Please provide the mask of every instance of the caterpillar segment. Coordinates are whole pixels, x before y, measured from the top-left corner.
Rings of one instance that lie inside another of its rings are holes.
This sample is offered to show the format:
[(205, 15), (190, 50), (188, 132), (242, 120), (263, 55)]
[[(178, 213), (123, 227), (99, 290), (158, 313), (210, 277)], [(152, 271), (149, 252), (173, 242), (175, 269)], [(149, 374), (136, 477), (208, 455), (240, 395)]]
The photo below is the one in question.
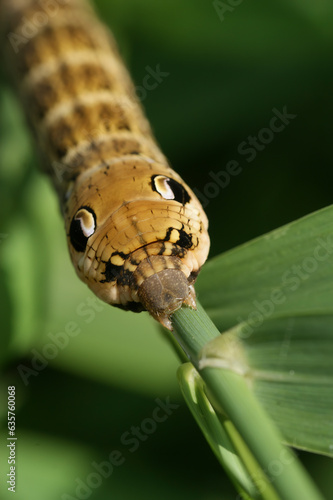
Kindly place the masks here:
[(78, 275), (99, 298), (112, 305), (137, 312), (145, 310), (166, 327), (171, 329), (170, 315), (184, 303), (195, 309), (194, 282), (207, 257), (209, 249), (208, 220), (199, 201), (191, 190), (171, 167), (157, 145), (148, 122), (137, 99), (130, 77), (121, 60), (115, 42), (106, 27), (100, 22), (88, 2), (76, 0), (0, 0), (0, 28), (8, 69), (36, 141), (44, 168), (51, 178), (58, 195), (64, 219), (70, 256)]

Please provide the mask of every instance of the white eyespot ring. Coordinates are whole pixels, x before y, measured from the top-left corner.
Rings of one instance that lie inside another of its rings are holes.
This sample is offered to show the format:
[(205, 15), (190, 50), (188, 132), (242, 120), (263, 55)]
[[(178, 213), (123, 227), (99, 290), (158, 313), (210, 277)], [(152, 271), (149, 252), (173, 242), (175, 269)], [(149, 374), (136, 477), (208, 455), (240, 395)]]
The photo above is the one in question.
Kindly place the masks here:
[(80, 208), (82, 209), (79, 209), (74, 218), (74, 220), (76, 220), (80, 221), (81, 230), (85, 237), (89, 238), (95, 231), (96, 227), (95, 218), (93, 214), (89, 211), (84, 208)]
[(175, 196), (168, 182), (170, 179), (167, 177), (162, 175), (158, 175), (153, 177), (155, 178), (153, 179), (155, 190), (165, 199), (171, 200), (175, 198)]
[(164, 199), (169, 200), (174, 200), (184, 205), (190, 201), (190, 197), (185, 187), (181, 183), (163, 175), (153, 175), (151, 179), (152, 186), (153, 190), (160, 194)]
[(95, 232), (96, 228), (96, 216), (93, 210), (89, 206), (84, 206), (79, 209), (76, 213), (72, 220), (69, 230), (69, 235), (70, 241), (74, 249), (79, 252), (84, 252), (86, 248), (89, 237)]

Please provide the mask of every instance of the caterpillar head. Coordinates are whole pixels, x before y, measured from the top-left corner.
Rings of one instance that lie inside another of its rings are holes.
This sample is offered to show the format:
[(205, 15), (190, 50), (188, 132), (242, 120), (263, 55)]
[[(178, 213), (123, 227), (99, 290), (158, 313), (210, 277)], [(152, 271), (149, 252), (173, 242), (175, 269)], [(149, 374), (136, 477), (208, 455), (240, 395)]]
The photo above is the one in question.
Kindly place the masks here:
[(170, 315), (185, 303), (195, 308), (195, 295), (193, 284), (209, 252), (208, 222), (202, 207), (192, 191), (171, 168), (142, 158), (135, 161), (131, 157), (118, 160), (80, 175), (70, 191), (66, 208), (66, 222), (70, 254), (79, 277), (103, 300), (113, 305), (135, 311), (148, 310), (152, 316), (170, 329)]

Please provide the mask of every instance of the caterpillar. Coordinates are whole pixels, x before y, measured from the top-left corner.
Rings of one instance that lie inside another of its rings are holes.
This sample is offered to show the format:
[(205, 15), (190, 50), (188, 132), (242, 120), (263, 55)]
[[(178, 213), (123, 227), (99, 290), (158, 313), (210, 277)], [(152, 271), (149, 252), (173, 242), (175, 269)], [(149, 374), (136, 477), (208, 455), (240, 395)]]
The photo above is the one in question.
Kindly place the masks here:
[(171, 167), (158, 146), (135, 92), (135, 88), (120, 56), (113, 36), (97, 17), (91, 5), (83, 0), (0, 0), (0, 32), (5, 64), (35, 140), (42, 165), (57, 192), (64, 220), (70, 256), (78, 277), (102, 300), (112, 305), (137, 312), (146, 310), (166, 328), (172, 329), (170, 315), (184, 304), (196, 308), (194, 283), (209, 251), (208, 220), (200, 203), (191, 189)]

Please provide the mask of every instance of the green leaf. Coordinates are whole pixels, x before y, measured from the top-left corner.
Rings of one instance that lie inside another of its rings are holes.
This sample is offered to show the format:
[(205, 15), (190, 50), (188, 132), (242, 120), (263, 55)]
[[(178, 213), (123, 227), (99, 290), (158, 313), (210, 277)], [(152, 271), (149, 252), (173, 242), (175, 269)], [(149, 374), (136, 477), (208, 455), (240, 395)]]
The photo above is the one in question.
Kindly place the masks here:
[[(333, 244), (332, 235), (333, 207), (330, 206), (254, 240), (212, 260), (203, 269), (199, 288), (201, 301), (219, 329), (223, 332), (234, 326), (228, 333), (235, 341), (227, 347), (225, 334), (219, 340), (211, 342), (208, 357), (219, 359), (216, 366), (222, 366), (244, 374), (251, 383), (252, 389), (283, 434), (285, 441), (295, 447), (333, 456), (333, 364)], [(238, 351), (230, 347), (236, 340)]]
[(333, 370), (332, 363), (333, 351), (332, 334), (333, 316), (329, 315), (320, 317), (313, 315), (296, 317), (276, 318), (265, 322), (249, 335), (249, 325), (245, 323), (230, 330), (219, 338), (211, 342), (204, 348), (201, 366), (212, 366), (229, 369), (244, 375), (252, 390), (283, 434), (285, 442), (294, 447), (327, 455), (333, 457), (333, 422), (332, 418), (333, 398)]
[[(233, 424), (227, 418), (217, 414), (206, 395), (204, 383), (199, 374), (190, 363), (185, 363), (180, 366), (177, 373), (180, 386), (185, 400), (192, 414), (217, 458), (221, 464), (228, 472), (236, 487), (243, 497), (248, 498), (261, 498), (258, 489), (251, 478), (255, 477), (265, 484), (265, 488), (270, 490), (269, 482), (253, 459), (244, 443), (240, 438)], [(237, 441), (238, 449), (235, 445), (233, 441)], [(269, 492), (273, 495), (272, 491)]]
[[(266, 322), (253, 333), (245, 343), (248, 347), (247, 352), (250, 365), (255, 371), (253, 382), (253, 390), (272, 418), (280, 428), (286, 441), (293, 446), (328, 455), (333, 457), (333, 421), (332, 417), (333, 401), (333, 315), (307, 315), (299, 317), (279, 318)], [(281, 333), (283, 337), (281, 343)]]
[(198, 281), (198, 294), (202, 304), (221, 332), (239, 323), (247, 321), (250, 327), (257, 328), (264, 320), (277, 316), (288, 315), (292, 316), (310, 313), (333, 313), (333, 206), (329, 206), (227, 252), (209, 261), (204, 267)]
[[(293, 499), (298, 497), (311, 500), (323, 498), (291, 451), (282, 445), (282, 436), (255, 397), (246, 377), (248, 364), (244, 355), (242, 345), (231, 331), (221, 335), (202, 308), (198, 305), (198, 311), (183, 307), (174, 313), (172, 318), (176, 337), (198, 370), (206, 386), (206, 393), (217, 414), (221, 414), (222, 420), (226, 415), (241, 437), (238, 441), (238, 452), (249, 469), (257, 462), (271, 483), (274, 482), (274, 488), (281, 499)], [(209, 442), (215, 440), (216, 434), (216, 425), (208, 427), (204, 422), (205, 429), (204, 434), (210, 434)], [(273, 498), (269, 490), (258, 485), (264, 499), (269, 500)], [(242, 439), (253, 456), (254, 462), (249, 455), (242, 445)], [(228, 435), (236, 445), (232, 428)], [(278, 473), (274, 465), (278, 464)], [(199, 423), (203, 423), (201, 418)]]

